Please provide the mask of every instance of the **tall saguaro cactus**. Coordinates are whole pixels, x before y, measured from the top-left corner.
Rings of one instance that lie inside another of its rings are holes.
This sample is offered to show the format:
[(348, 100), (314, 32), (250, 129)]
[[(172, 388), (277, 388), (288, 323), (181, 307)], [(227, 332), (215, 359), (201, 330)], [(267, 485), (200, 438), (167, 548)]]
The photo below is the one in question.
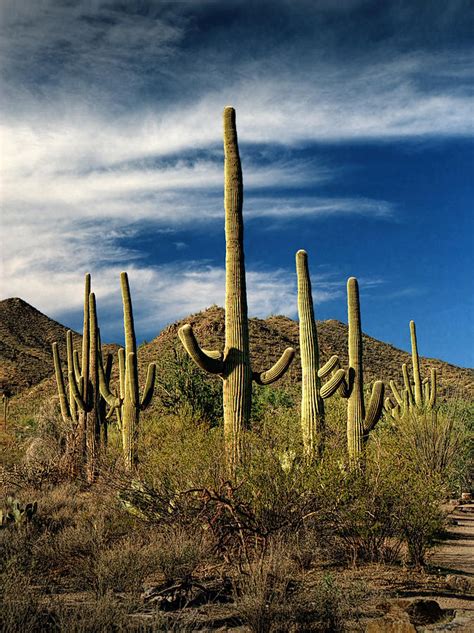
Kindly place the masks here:
[(150, 403), (153, 396), (156, 370), (156, 363), (149, 363), (145, 387), (141, 399), (139, 394), (137, 350), (130, 288), (127, 273), (121, 272), (121, 285), (123, 305), (125, 341), (125, 350), (120, 349), (118, 354), (119, 362), (119, 396), (116, 396), (109, 391), (104, 375), (103, 367), (99, 365), (99, 376), (102, 394), (112, 408), (117, 410), (118, 421), (121, 427), (124, 458), (126, 469), (132, 469), (138, 462), (138, 428), (140, 411), (145, 410)]
[(186, 350), (197, 365), (210, 373), (220, 375), (223, 380), (224, 429), (227, 461), (232, 475), (242, 456), (242, 431), (249, 423), (251, 403), (252, 379), (259, 384), (269, 384), (279, 379), (287, 370), (294, 356), (294, 349), (287, 348), (277, 363), (266, 372), (257, 373), (252, 371), (250, 362), (246, 286), (243, 241), (243, 184), (237, 137), (235, 118), (235, 110), (231, 107), (226, 107), (224, 111), (225, 196), (226, 278), (225, 318), (225, 347), (223, 352), (207, 352), (201, 349), (189, 324), (179, 329), (179, 336)]
[(359, 294), (357, 278), (351, 277), (347, 283), (348, 311), (348, 342), (349, 364), (345, 379), (341, 386), (340, 392), (343, 397), (348, 399), (347, 418), (347, 435), (349, 459), (352, 464), (357, 464), (362, 456), (365, 442), (382, 415), (383, 407), (384, 383), (379, 380), (374, 383), (368, 407), (366, 411), (364, 399), (363, 372), (363, 352)]
[[(100, 337), (97, 320), (95, 295), (90, 292), (90, 275), (87, 273), (85, 280), (84, 317), (81, 363), (78, 352), (73, 349), (72, 331), (67, 331), (67, 369), (69, 398), (66, 393), (57, 343), (53, 343), (53, 357), (58, 391), (62, 416), (68, 427), (73, 427), (68, 448), (69, 457), (73, 462), (75, 470), (81, 463), (86, 465), (87, 477), (91, 483), (96, 477), (101, 444), (100, 435), (102, 427), (106, 424), (102, 399), (99, 389), (99, 366), (102, 366), (102, 357), (100, 347)], [(110, 366), (110, 354), (106, 364)]]
[[(318, 336), (317, 332), (307, 254), (305, 250), (299, 250), (296, 254), (296, 263), (298, 290), (299, 335), (302, 375), (301, 422), (305, 455), (310, 458), (322, 452), (325, 421), (324, 399), (328, 398), (335, 393), (344, 379), (345, 371), (339, 368), (339, 359), (337, 355), (332, 356), (324, 366), (320, 368)], [(332, 373), (332, 377), (322, 386), (321, 379), (325, 378)]]
[(385, 408), (395, 420), (399, 420), (408, 413), (414, 411), (430, 411), (436, 408), (437, 374), (435, 367), (430, 369), (430, 379), (426, 377), (423, 381), (421, 377), (415, 322), (411, 320), (410, 325), (411, 347), (412, 355), (413, 385), (411, 382), (406, 364), (402, 363), (402, 370), (404, 382), (404, 389), (401, 393), (394, 381), (390, 381), (391, 389), (396, 402), (395, 404), (391, 398), (385, 399)]

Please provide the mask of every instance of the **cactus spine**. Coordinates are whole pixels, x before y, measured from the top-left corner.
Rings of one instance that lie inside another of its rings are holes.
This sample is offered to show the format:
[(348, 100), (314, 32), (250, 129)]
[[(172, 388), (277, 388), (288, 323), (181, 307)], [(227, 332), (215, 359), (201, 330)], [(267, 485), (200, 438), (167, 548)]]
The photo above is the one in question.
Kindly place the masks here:
[(118, 354), (119, 362), (119, 397), (115, 396), (108, 389), (106, 377), (103, 367), (99, 366), (101, 389), (102, 394), (111, 407), (111, 411), (116, 410), (119, 423), (122, 433), (122, 441), (125, 466), (130, 470), (138, 464), (138, 448), (137, 444), (138, 436), (139, 413), (150, 404), (154, 390), (156, 367), (155, 363), (150, 363), (147, 372), (146, 383), (141, 400), (139, 394), (137, 350), (131, 296), (127, 272), (121, 272), (121, 285), (123, 305), (125, 341), (125, 349), (120, 349)]
[(292, 348), (287, 348), (278, 362), (268, 371), (260, 373), (252, 372), (250, 360), (246, 288), (243, 243), (243, 218), (242, 214), (243, 194), (243, 185), (235, 119), (235, 110), (227, 106), (224, 111), (225, 196), (226, 278), (225, 320), (225, 347), (223, 352), (207, 352), (199, 347), (190, 325), (183, 326), (179, 331), (179, 336), (186, 350), (199, 367), (211, 373), (220, 375), (223, 380), (224, 432), (227, 462), (231, 476), (242, 459), (242, 431), (249, 423), (251, 403), (252, 379), (259, 384), (269, 384), (279, 379), (287, 371), (295, 352)]
[[(84, 314), (81, 364), (78, 352), (73, 349), (72, 331), (67, 331), (67, 369), (69, 398), (66, 393), (57, 343), (53, 343), (53, 357), (61, 412), (64, 422), (73, 429), (66, 452), (68, 458), (72, 459), (72, 467), (75, 472), (81, 463), (85, 463), (88, 482), (93, 482), (96, 477), (100, 453), (101, 431), (106, 424), (105, 416), (103, 415), (104, 405), (99, 389), (99, 366), (103, 365), (100, 347), (100, 336), (97, 320), (95, 294), (90, 292), (90, 275), (86, 274), (85, 282)], [(109, 357), (106, 365), (110, 364)]]
[(373, 386), (367, 412), (365, 408), (363, 381), (363, 352), (359, 294), (357, 278), (351, 277), (347, 283), (348, 309), (348, 344), (349, 364), (345, 379), (341, 385), (340, 393), (343, 397), (348, 399), (347, 416), (347, 435), (349, 460), (354, 465), (360, 462), (363, 455), (363, 449), (369, 435), (381, 417), (383, 410), (383, 403), (384, 385), (382, 381), (376, 381)]
[[(302, 374), (301, 421), (304, 451), (307, 457), (311, 458), (316, 454), (321, 455), (323, 447), (323, 439), (325, 423), (324, 399), (329, 398), (339, 387), (344, 378), (344, 369), (339, 369), (339, 358), (333, 355), (326, 364), (320, 368), (319, 349), (318, 339), (308, 264), (308, 257), (306, 251), (300, 249), (296, 255), (296, 262), (298, 289), (299, 334)], [(325, 385), (321, 387), (321, 379), (331, 374), (332, 376)]]
[(385, 399), (385, 408), (391, 415), (394, 419), (398, 421), (410, 412), (416, 412), (431, 411), (436, 408), (437, 374), (435, 367), (430, 369), (430, 379), (426, 377), (423, 381), (421, 377), (415, 322), (412, 320), (409, 325), (410, 329), (412, 358), (413, 384), (411, 382), (406, 364), (402, 364), (402, 370), (404, 382), (404, 389), (401, 393), (393, 380), (389, 382), (396, 403), (390, 398)]

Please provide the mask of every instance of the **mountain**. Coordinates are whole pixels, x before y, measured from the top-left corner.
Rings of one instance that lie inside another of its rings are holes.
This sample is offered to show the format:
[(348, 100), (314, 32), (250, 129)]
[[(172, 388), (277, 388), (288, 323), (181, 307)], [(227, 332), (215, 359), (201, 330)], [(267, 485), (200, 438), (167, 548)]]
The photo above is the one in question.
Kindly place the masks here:
[[(0, 387), (19, 395), (18, 402), (22, 401), (28, 410), (37, 408), (39, 402), (55, 394), (51, 345), (54, 340), (58, 342), (61, 356), (64, 363), (66, 334), (67, 328), (43, 314), (19, 298), (12, 298), (0, 302)], [(191, 323), (200, 343), (207, 349), (222, 349), (224, 341), (224, 310), (216, 305), (168, 326), (151, 342), (141, 345), (138, 349), (141, 385), (148, 362), (158, 362), (158, 379), (161, 365), (180, 344), (177, 335), (178, 328), (185, 323)], [(272, 316), (266, 319), (250, 319), (250, 344), (253, 370), (268, 369), (286, 347), (291, 346), (298, 350), (298, 323), (284, 316)], [(411, 356), (405, 352), (371, 337), (363, 335), (365, 378), (367, 384), (376, 379), (383, 379), (387, 383), (391, 378), (401, 385), (401, 366), (403, 362), (411, 363)], [(447, 397), (459, 392), (465, 400), (474, 397), (473, 370), (460, 368), (436, 359), (423, 359), (421, 363), (423, 376), (428, 374), (429, 367), (436, 367), (439, 374), (440, 391)], [(317, 322), (322, 362), (337, 352), (344, 366), (347, 362), (347, 326), (339, 321), (330, 320)], [(298, 354), (283, 382), (296, 382), (302, 377)], [(75, 348), (79, 348), (81, 341), (80, 334), (74, 333)], [(117, 345), (107, 345), (105, 350), (115, 352)], [(113, 375), (116, 379), (117, 365), (115, 361)]]
[[(301, 372), (299, 352), (299, 324), (286, 316), (271, 316), (264, 320), (253, 318), (249, 322), (250, 348), (253, 370), (267, 370), (279, 357), (285, 348), (290, 346), (298, 352), (283, 381), (295, 382), (301, 380)], [(167, 327), (152, 341), (141, 348), (139, 352), (144, 364), (160, 358), (177, 340), (177, 330), (186, 323), (191, 324), (201, 346), (206, 349), (223, 349), (224, 341), (224, 310), (216, 306), (212, 306), (205, 311), (195, 314)], [(366, 385), (380, 378), (387, 384), (392, 379), (402, 387), (402, 363), (407, 363), (411, 369), (411, 354), (364, 334), (363, 340), (364, 368)], [(449, 397), (459, 393), (466, 399), (474, 397), (474, 370), (463, 368), (435, 359), (421, 358), (422, 377), (429, 376), (429, 367), (435, 367), (438, 372), (438, 380), (440, 393)], [(318, 321), (318, 334), (321, 362), (325, 362), (334, 354), (338, 354), (343, 367), (348, 363), (347, 347), (348, 326), (336, 320)]]

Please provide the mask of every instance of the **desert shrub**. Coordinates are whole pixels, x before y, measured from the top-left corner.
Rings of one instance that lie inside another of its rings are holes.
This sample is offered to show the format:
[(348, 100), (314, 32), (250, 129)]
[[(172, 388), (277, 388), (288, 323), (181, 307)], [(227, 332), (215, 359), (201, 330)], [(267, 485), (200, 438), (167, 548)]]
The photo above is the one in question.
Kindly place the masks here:
[(264, 556), (252, 562), (234, 581), (234, 596), (237, 609), (244, 622), (256, 633), (283, 631), (306, 631), (333, 632), (344, 631), (349, 619), (356, 619), (361, 605), (366, 597), (366, 592), (358, 585), (340, 586), (332, 574), (324, 574), (309, 582), (298, 573), (298, 568), (288, 542), (277, 538), (272, 540)]
[(16, 561), (10, 559), (0, 575), (0, 629), (6, 633), (15, 633), (19, 631), (27, 633), (46, 630), (50, 630), (51, 621), (48, 612), (41, 607), (38, 595), (34, 591), (30, 577), (18, 568)]
[(221, 381), (215, 377), (210, 377), (195, 365), (183, 348), (171, 348), (162, 358), (159, 367), (160, 380), (157, 384), (156, 396), (161, 406), (161, 411), (184, 416), (200, 422), (206, 422), (213, 426), (217, 425), (223, 416), (222, 393)]
[(281, 543), (276, 542), (263, 558), (255, 561), (247, 567), (246, 571), (236, 578), (234, 585), (234, 597), (238, 611), (245, 623), (256, 633), (264, 633), (277, 630), (282, 630), (283, 625), (288, 623), (288, 618), (291, 612), (291, 595), (295, 590), (294, 571), (292, 563)]
[(157, 567), (164, 577), (166, 582), (172, 582), (189, 578), (203, 562), (209, 559), (213, 544), (207, 533), (201, 530), (186, 530), (180, 526), (168, 526), (158, 534), (155, 544), (155, 554)]
[(140, 470), (140, 477), (155, 487), (167, 487), (176, 491), (180, 491), (205, 485), (214, 485), (224, 477), (225, 469), (223, 437), (222, 428), (212, 427), (207, 423), (197, 423), (191, 417), (172, 415), (161, 418), (154, 417), (143, 422), (140, 435), (140, 452), (142, 459)]

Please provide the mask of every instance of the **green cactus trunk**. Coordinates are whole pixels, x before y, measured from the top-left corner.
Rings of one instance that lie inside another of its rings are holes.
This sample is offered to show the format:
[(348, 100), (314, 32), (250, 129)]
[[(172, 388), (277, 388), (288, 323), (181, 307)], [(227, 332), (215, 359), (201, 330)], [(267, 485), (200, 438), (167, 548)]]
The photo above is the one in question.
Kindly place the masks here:
[[(339, 359), (337, 355), (332, 356), (324, 366), (320, 368), (319, 347), (309, 271), (307, 253), (303, 250), (299, 250), (296, 255), (296, 264), (298, 287), (299, 334), (302, 376), (301, 421), (304, 451), (306, 458), (312, 459), (316, 456), (321, 456), (324, 448), (325, 415), (324, 400), (334, 394), (340, 387), (344, 381), (345, 373), (343, 369), (339, 369)], [(323, 386), (320, 380), (330, 375), (332, 376)]]
[(252, 374), (250, 362), (246, 286), (243, 243), (243, 219), (242, 215), (243, 195), (242, 173), (238, 149), (234, 109), (226, 108), (224, 116), (225, 187), (226, 279), (225, 320), (225, 347), (224, 352), (225, 364), (223, 390), (224, 422), (224, 431), (229, 462), (237, 464), (241, 460), (242, 442), (242, 429), (248, 426), (250, 415), (252, 387)]
[(99, 365), (99, 374), (101, 393), (111, 407), (111, 413), (116, 410), (119, 424), (121, 428), (124, 463), (127, 470), (132, 470), (138, 463), (138, 435), (139, 413), (147, 407), (151, 401), (153, 395), (156, 370), (156, 365), (152, 362), (148, 367), (147, 378), (142, 398), (140, 401), (139, 392), (137, 350), (131, 296), (127, 273), (121, 272), (121, 285), (123, 305), (125, 344), (125, 350), (121, 349), (118, 354), (119, 362), (119, 396), (112, 394), (108, 388), (105, 373), (103, 367)]
[(365, 412), (363, 390), (362, 355), (362, 336), (358, 284), (356, 278), (350, 278), (347, 285), (348, 307), (348, 326), (349, 384), (351, 393), (348, 399), (347, 428), (348, 451), (351, 462), (359, 459), (363, 451), (364, 424)]
[(363, 350), (358, 281), (353, 277), (347, 281), (348, 313), (348, 346), (349, 364), (346, 374), (346, 379), (341, 385), (340, 392), (343, 397), (348, 399), (347, 414), (347, 439), (349, 460), (352, 466), (356, 466), (361, 463), (365, 444), (371, 432), (379, 420), (383, 412), (383, 403), (384, 385), (382, 381), (376, 381), (373, 386), (368, 408), (365, 410), (363, 378)]
[(243, 430), (248, 426), (250, 417), (252, 388), (252, 379), (259, 384), (269, 384), (279, 379), (286, 371), (294, 355), (294, 350), (288, 348), (274, 366), (265, 372), (258, 373), (252, 372), (250, 358), (243, 238), (243, 186), (235, 120), (235, 110), (227, 106), (224, 111), (225, 194), (226, 277), (225, 326), (225, 347), (224, 352), (202, 350), (195, 338), (191, 326), (186, 325), (179, 329), (179, 336), (186, 350), (197, 365), (210, 373), (220, 375), (223, 380), (224, 427), (226, 458), (230, 476), (233, 477), (242, 459), (243, 444), (242, 439)]
[[(99, 389), (98, 358), (100, 351), (98, 345), (98, 334), (95, 295), (92, 292), (89, 296), (89, 313), (90, 329), (89, 364), (87, 398), (87, 425), (86, 430), (87, 468), (87, 477), (89, 482), (94, 482), (97, 476), (100, 458), (101, 442), (101, 423), (100, 415), (101, 399)], [(105, 420), (101, 421), (105, 424)]]

